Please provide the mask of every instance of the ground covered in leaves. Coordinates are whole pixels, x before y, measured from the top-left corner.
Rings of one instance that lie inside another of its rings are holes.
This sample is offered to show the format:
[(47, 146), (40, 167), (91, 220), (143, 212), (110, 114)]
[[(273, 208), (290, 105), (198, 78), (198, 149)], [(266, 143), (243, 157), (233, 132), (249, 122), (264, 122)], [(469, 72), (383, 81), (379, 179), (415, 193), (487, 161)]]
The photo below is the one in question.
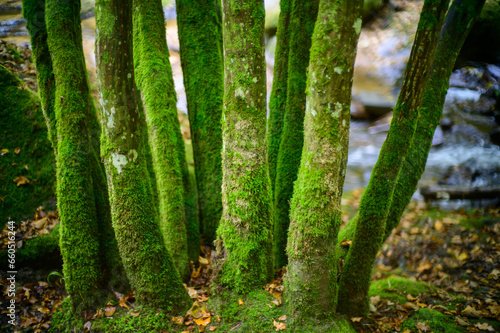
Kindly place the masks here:
[[(370, 317), (349, 319), (359, 332), (500, 332), (500, 214), (498, 209), (446, 212), (428, 208), (421, 201), (409, 206), (399, 226), (393, 233), (379, 254), (370, 292), (371, 300)], [(67, 315), (68, 303), (60, 268), (52, 271), (27, 269), (16, 282), (17, 331), (65, 331), (69, 326), (80, 327), (81, 331), (111, 331), (136, 332), (138, 327), (145, 331), (168, 332), (258, 332), (291, 331), (293, 327), (281, 299), (285, 269), (277, 270), (275, 280), (245, 298), (226, 295), (218, 298), (210, 294), (212, 263), (215, 254), (210, 246), (202, 246), (202, 255), (197, 263), (192, 265), (192, 276), (186, 287), (193, 301), (193, 306), (184, 316), (172, 317), (160, 312), (150, 312), (137, 306), (133, 291), (125, 295), (116, 292), (105, 306), (83, 313), (79, 321)], [(25, 221), (18, 228), (16, 238), (18, 251), (27, 246), (37, 237), (46, 237), (58, 223), (57, 213), (39, 209), (32, 220)], [(0, 309), (1, 331), (8, 331), (12, 328), (7, 322), (7, 295), (9, 283), (6, 272), (1, 272), (2, 299)], [(343, 200), (346, 221), (354, 213), (361, 191), (354, 191), (349, 198)], [(1, 235), (2, 252), (6, 249), (8, 242), (6, 226)], [(232, 301), (221, 302), (226, 297)]]

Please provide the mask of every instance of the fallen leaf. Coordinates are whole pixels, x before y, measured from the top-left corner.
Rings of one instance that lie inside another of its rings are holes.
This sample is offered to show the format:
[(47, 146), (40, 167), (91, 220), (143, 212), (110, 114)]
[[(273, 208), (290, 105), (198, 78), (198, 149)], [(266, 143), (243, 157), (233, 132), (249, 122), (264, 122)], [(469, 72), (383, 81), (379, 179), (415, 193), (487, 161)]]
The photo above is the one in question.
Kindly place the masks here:
[(24, 176), (19, 176), (13, 179), (15, 180), (12, 181), (16, 182), (17, 186), (28, 184), (31, 182)]
[(455, 323), (456, 323), (461, 326), (469, 326), (469, 323), (465, 320), (457, 316), (455, 319)]
[(347, 239), (345, 240), (343, 240), (340, 244), (340, 246), (345, 247), (347, 247), (351, 245), (352, 243), (352, 241)]
[(428, 270), (431, 269), (432, 265), (430, 262), (424, 262), (420, 264), (417, 268), (417, 272), (419, 273), (423, 273), (423, 272)]
[(354, 317), (350, 318), (352, 322), (360, 322), (362, 319), (362, 317)]
[(486, 330), (492, 332), (494, 331), (494, 328), (487, 323), (476, 323), (474, 326), (480, 330)]
[(461, 314), (464, 316), (471, 318), (480, 318), (482, 314), (481, 315), (481, 311), (478, 310), (469, 305), (465, 308), (465, 309), (461, 311)]
[(194, 318), (198, 318), (202, 317), (202, 311), (197, 301), (195, 301), (192, 306), (187, 312), (187, 313), (185, 314), (190, 315)]
[(286, 329), (286, 325), (283, 323), (278, 322), (273, 319), (273, 324), (275, 327), (276, 328), (275, 331), (281, 331)]
[(239, 298), (238, 303), (240, 306), (244, 306), (244, 302), (240, 299)]
[(107, 317), (111, 317), (115, 312), (116, 311), (116, 307), (108, 304), (105, 308), (104, 310), (106, 318)]
[(209, 331), (214, 331), (218, 328), (215, 326), (211, 326), (209, 329)]
[(376, 305), (380, 302), (380, 296), (374, 296), (370, 297), (371, 304)]
[(197, 325), (202, 326), (206, 326), (211, 322), (211, 318), (209, 317), (205, 318), (194, 319), (194, 321)]
[(15, 154), (19, 155), (21, 150), (18, 146), (17, 149), (16, 147), (14, 151), (15, 153)]
[(88, 321), (84, 324), (84, 328), (89, 331), (90, 331), (92, 323), (90, 322), (92, 321)]
[(140, 315), (140, 311), (136, 310), (131, 310), (129, 314), (132, 316), (136, 317)]
[(2, 156), (10, 152), (9, 151), (8, 149), (1, 149), (0, 152), (0, 156)]
[(199, 261), (200, 265), (209, 265), (210, 263), (211, 262), (207, 259), (200, 256), (199, 257)]
[(40, 307), (36, 310), (45, 314), (50, 314), (51, 310), (46, 307)]
[(285, 321), (287, 318), (287, 316), (285, 315), (282, 316), (277, 319), (280, 321)]
[(426, 323), (422, 322), (418, 322), (415, 326), (419, 331), (423, 332), (427, 332), (430, 328)]
[(277, 306), (281, 305), (281, 300), (274, 300), (271, 302)]

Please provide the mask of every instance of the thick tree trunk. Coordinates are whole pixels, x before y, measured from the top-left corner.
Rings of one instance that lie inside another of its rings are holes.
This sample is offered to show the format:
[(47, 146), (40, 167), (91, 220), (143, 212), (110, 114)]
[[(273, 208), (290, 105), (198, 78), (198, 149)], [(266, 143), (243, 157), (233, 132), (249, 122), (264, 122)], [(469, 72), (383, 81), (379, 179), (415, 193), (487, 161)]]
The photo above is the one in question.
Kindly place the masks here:
[[(104, 167), (99, 158), (100, 144), (100, 127), (92, 97), (85, 91), (89, 98), (88, 107), (89, 129), (91, 144), (90, 160), (93, 194), (94, 195), (100, 248), (99, 253), (102, 259), (104, 271), (104, 281), (111, 279), (111, 285), (115, 288), (120, 288), (127, 284), (113, 229), (111, 223), (111, 218), (106, 177)], [(24, 0), (23, 5), (23, 12), (31, 38), (31, 43), (37, 74), (37, 79), (42, 103), (42, 107), (49, 132), (49, 138), (57, 156), (57, 149), (56, 120), (54, 111), (56, 83), (54, 77), (51, 58), (47, 42), (47, 32), (45, 22), (45, 1)], [(79, 50), (75, 50), (81, 59), (83, 59), (83, 53)], [(88, 84), (81, 87), (88, 90)], [(82, 42), (75, 34), (78, 39), (75, 44)], [(86, 70), (83, 75), (87, 76)]]
[(134, 0), (134, 57), (137, 85), (141, 92), (145, 112), (152, 158), (155, 172), (158, 195), (161, 231), (167, 248), (173, 255), (174, 262), (182, 278), (186, 278), (189, 274), (189, 265), (187, 247), (186, 216), (184, 205), (184, 190), (182, 169), (177, 150), (180, 145), (178, 141), (183, 139), (177, 135), (180, 130), (177, 114), (175, 91), (165, 34), (164, 16), (160, 0)]
[[(100, 99), (103, 110), (102, 117), (103, 132), (101, 145), (102, 155), (105, 162), (110, 190), (113, 224), (127, 275), (139, 302), (144, 306), (168, 311), (183, 312), (190, 306), (190, 299), (180, 279), (179, 273), (175, 267), (169, 252), (165, 247), (161, 236), (152, 192), (145, 160), (145, 143), (143, 139), (143, 130), (146, 125), (144, 117), (139, 108), (134, 79), (132, 21), (132, 1), (97, 1), (96, 8), (97, 38), (96, 53)], [(175, 155), (171, 155), (170, 159), (175, 159)]]
[(287, 96), (288, 68), (289, 51), (290, 25), (292, 0), (280, 0), (280, 11), (277, 32), (277, 40), (275, 52), (275, 61), (273, 75), (273, 81), (269, 104), (269, 117), (267, 127), (267, 145), (269, 170), (271, 185), (271, 193), (274, 194), (277, 162), (283, 127), (283, 120), (285, 111)]
[(223, 6), (224, 10), (223, 28), (225, 61), (223, 125), (223, 179), (222, 192), (223, 212), (218, 231), (219, 240), (217, 242), (218, 253), (224, 257), (219, 264), (216, 280), (218, 286), (241, 293), (260, 287), (273, 276), (271, 199), (265, 140), (266, 102), (266, 85), (264, 51), (264, 8), (262, 0), (244, 0), (240, 1), (224, 0)]
[[(54, 118), (57, 136), (57, 181), (58, 209), (61, 221), (61, 232), (60, 246), (64, 264), (63, 269), (67, 290), (71, 297), (73, 308), (77, 308), (94, 306), (98, 292), (98, 288), (103, 285), (102, 263), (99, 251), (98, 228), (91, 170), (92, 146), (89, 130), (89, 123), (91, 108), (88, 83), (83, 54), (80, 20), (80, 2), (68, 2), (56, 0), (46, 0), (47, 45), (52, 57), (55, 86)], [(55, 139), (53, 130), (51, 138)]]
[(208, 245), (215, 240), (217, 227), (222, 213), (222, 201), (221, 197), (222, 175), (221, 157), (222, 143), (222, 125), (221, 121), (222, 113), (223, 84), (222, 41), (222, 31), (219, 15), (221, 2), (214, 0), (195, 1), (191, 0), (178, 0), (176, 3), (181, 62), (185, 87), (193, 148), (198, 195), (200, 224), (205, 241)]
[(289, 259), (285, 296), (292, 314), (299, 321), (311, 318), (322, 318), (329, 317), (335, 313), (337, 273), (334, 257), (335, 243), (341, 220), (341, 212), (340, 201), (342, 194), (347, 159), (350, 117), (350, 106), (353, 69), (358, 37), (361, 29), (361, 0), (353, 1), (337, 0), (333, 1), (321, 0), (319, 6), (319, 12), (312, 39), (311, 60), (308, 71), (307, 92), (307, 102), (304, 126), (304, 144), (299, 172), (292, 201), (290, 228), (287, 251)]
[(361, 199), (353, 241), (346, 257), (342, 272), (339, 289), (338, 309), (341, 313), (352, 316), (365, 315), (368, 311), (368, 292), (372, 270), (376, 255), (384, 239), (386, 222), (389, 210), (400, 173), (404, 160), (408, 153), (418, 118), (418, 110), (421, 105), (426, 84), (431, 70), (432, 60), (441, 28), (448, 5), (449, 0), (425, 0), (414, 43), (406, 71), (403, 84), (396, 107), (388, 136), (382, 148), (377, 162), (373, 170), (370, 181)]
[(486, 0), (455, 0), (449, 10), (442, 28), (432, 66), (431, 76), (426, 87), (415, 133), (413, 138), (408, 156), (405, 160), (398, 181), (393, 200), (389, 211), (385, 233), (386, 240), (394, 228), (398, 225), (404, 210), (410, 201), (425, 168), (427, 159), (432, 143), (433, 136), (442, 114), (445, 99), (449, 84), (449, 80), (455, 63), (462, 46), (469, 32), (480, 13)]
[(311, 39), (318, 11), (319, 0), (304, 1), (300, 0), (292, 0), (292, 7), (290, 29), (287, 94), (286, 107), (283, 122), (283, 128), (277, 161), (274, 197), (275, 212), (273, 239), (276, 266), (281, 267), (287, 265), (287, 259), (285, 251), (287, 240), (289, 222), (290, 202), (301, 159), (301, 155), (304, 138), (304, 116), (306, 100), (306, 92), (307, 68), (309, 64), (309, 58), (311, 43)]

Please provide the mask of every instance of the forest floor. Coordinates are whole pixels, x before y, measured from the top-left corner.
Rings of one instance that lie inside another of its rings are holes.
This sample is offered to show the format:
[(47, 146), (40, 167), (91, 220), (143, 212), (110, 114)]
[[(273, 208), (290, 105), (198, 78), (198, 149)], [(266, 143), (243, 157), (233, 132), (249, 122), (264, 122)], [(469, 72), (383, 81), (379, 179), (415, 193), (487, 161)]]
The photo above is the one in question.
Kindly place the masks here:
[[(423, 201), (409, 204), (400, 224), (380, 251), (373, 276), (370, 316), (363, 318), (349, 318), (358, 332), (499, 332), (500, 326), (500, 209), (444, 212), (434, 208), (429, 209)], [(115, 296), (106, 306), (84, 313), (80, 323), (81, 331), (100, 330), (105, 320), (107, 326), (115, 320), (135, 320), (135, 324), (119, 328), (122, 332), (136, 330), (138, 325), (144, 325), (144, 331), (171, 332), (259, 332), (288, 331), (292, 328), (285, 314), (281, 299), (285, 269), (278, 270), (274, 281), (263, 287), (264, 298), (252, 299), (237, 299), (231, 311), (216, 313), (208, 308), (212, 306), (210, 290), (213, 250), (210, 246), (202, 246), (202, 256), (193, 269), (187, 288), (193, 300), (193, 306), (184, 316), (176, 317), (159, 316), (156, 321), (166, 322), (153, 324), (149, 320), (137, 321), (146, 313), (136, 306), (133, 291), (126, 295), (115, 292)], [(51, 327), (54, 313), (61, 313), (66, 296), (60, 268), (52, 273), (46, 270), (27, 273), (18, 282), (15, 300), (18, 311), (18, 332), (27, 331), (39, 332), (47, 330), (58, 331), (58, 327)], [(23, 222), (17, 232), (18, 246), (51, 231), (58, 222), (57, 212), (45, 212), (41, 209), (34, 214), (34, 219)], [(362, 190), (355, 190), (343, 201), (345, 222), (354, 215)], [(2, 299), (7, 300), (8, 277), (3, 273), (0, 285), (3, 292)], [(2, 301), (0, 306), (1, 320), (5, 319), (7, 303)], [(6, 247), (6, 228), (1, 235), (2, 248)], [(7, 323), (1, 323), (0, 331), (11, 330)]]

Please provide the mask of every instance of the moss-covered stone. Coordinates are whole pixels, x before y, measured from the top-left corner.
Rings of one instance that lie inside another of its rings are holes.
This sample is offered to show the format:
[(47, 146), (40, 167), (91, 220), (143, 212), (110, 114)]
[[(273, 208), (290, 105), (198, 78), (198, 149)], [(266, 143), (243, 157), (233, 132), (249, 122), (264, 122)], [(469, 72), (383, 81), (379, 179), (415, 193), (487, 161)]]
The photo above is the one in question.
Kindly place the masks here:
[[(199, 217), (201, 229), (206, 243), (212, 243), (216, 237), (216, 232), (222, 212), (222, 201), (221, 197), (222, 175), (221, 157), (222, 145), (222, 125), (221, 121), (222, 113), (223, 84), (222, 39), (222, 30), (220, 20), (220, 2), (212, 0), (199, 1), (187, 0), (178, 0), (176, 3), (181, 62), (186, 93), (189, 121), (194, 154), (196, 181), (198, 191)], [(193, 252), (190, 257), (193, 261), (193, 254), (197, 259), (198, 254)]]
[(415, 297), (423, 293), (429, 292), (435, 288), (426, 283), (414, 281), (403, 277), (394, 276), (386, 279), (379, 280), (371, 283), (369, 291), (369, 296), (380, 296), (381, 299), (385, 299), (402, 305), (407, 302), (406, 294)]
[(26, 87), (24, 83), (14, 74), (8, 71), (4, 66), (0, 65), (0, 116), (2, 120), (2, 127), (0, 135), (0, 221), (2, 225), (7, 222), (9, 215), (14, 222), (19, 222), (21, 218), (27, 217), (41, 205), (54, 207), (55, 191), (55, 160), (53, 151), (47, 136), (47, 129), (42, 112), (41, 102), (38, 96)]
[(224, 68), (223, 148), (222, 155), (223, 177), (222, 194), (223, 212), (218, 231), (217, 251), (220, 257), (216, 274), (216, 285), (220, 288), (226, 288), (238, 293), (245, 293), (255, 288), (259, 288), (273, 276), (272, 241), (272, 221), (270, 188), (265, 139), (266, 103), (266, 83), (264, 53), (264, 6), (261, 0), (247, 0), (241, 1), (223, 0), (224, 15), (223, 28), (225, 61)]
[[(160, 226), (165, 244), (170, 253), (175, 254), (173, 260), (182, 278), (188, 277), (189, 269), (185, 201), (188, 189), (184, 184), (189, 181), (186, 163), (184, 172), (185, 157), (184, 144), (180, 131), (179, 121), (177, 116), (176, 97), (165, 34), (163, 11), (160, 0), (150, 0), (146, 1), (136, 0), (134, 4), (134, 66), (137, 85), (141, 92), (148, 131), (149, 142), (157, 186), (160, 217)], [(198, 243), (194, 248), (199, 249), (199, 232)], [(199, 230), (197, 225), (194, 230)]]
[(304, 141), (299, 172), (291, 204), (290, 223), (287, 251), (289, 262), (286, 280), (285, 298), (291, 315), (298, 323), (312, 319), (317, 320), (333, 320), (335, 314), (337, 286), (337, 264), (334, 260), (334, 249), (341, 218), (341, 199), (347, 160), (351, 92), (353, 69), (358, 37), (360, 32), (362, 1), (320, 1), (318, 15), (312, 40), (310, 65), (308, 70), (307, 89), (307, 100), (304, 124)]
[(445, 0), (425, 0), (417, 30), (415, 40), (405, 74), (403, 85), (394, 111), (394, 115), (388, 136), (383, 145), (377, 162), (373, 170), (370, 181), (361, 199), (352, 243), (343, 265), (339, 286), (339, 312), (351, 316), (358, 316), (368, 313), (368, 292), (372, 270), (376, 257), (385, 235), (386, 221), (402, 167), (411, 145), (411, 139), (414, 134), (418, 117), (418, 111), (422, 102), (426, 85), (431, 71), (432, 60), (449, 1)]

